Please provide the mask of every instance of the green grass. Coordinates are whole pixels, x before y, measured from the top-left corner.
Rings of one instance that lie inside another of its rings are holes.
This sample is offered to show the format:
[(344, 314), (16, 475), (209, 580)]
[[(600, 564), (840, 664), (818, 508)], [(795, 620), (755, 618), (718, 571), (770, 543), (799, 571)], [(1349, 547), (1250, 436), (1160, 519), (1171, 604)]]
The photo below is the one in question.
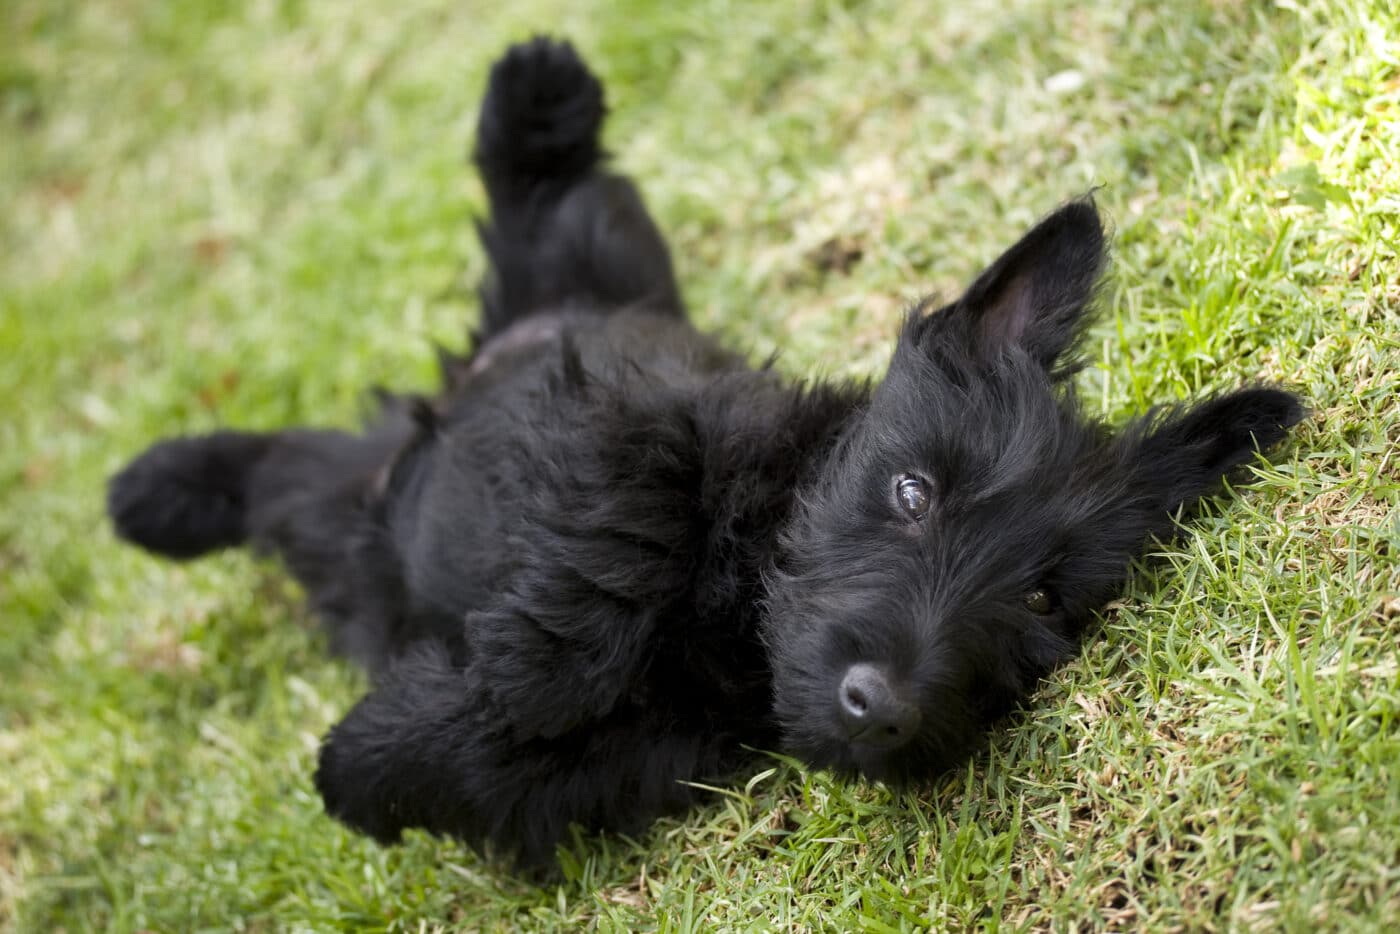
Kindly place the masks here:
[[(910, 0), (656, 3), (525, 0), (510, 4), (11, 0), (0, 7), (0, 839), (0, 925), (20, 930), (363, 929), (1069, 929), (1393, 929), (1400, 925), (1400, 353), (1400, 13), (1393, 4), (980, 0), (935, 7)], [(278, 569), (235, 554), (175, 567), (117, 545), (102, 519), (103, 478), (154, 437), (215, 427), (354, 422), (367, 383), (424, 388), (432, 378), (432, 339), (459, 346), (483, 260), (469, 227), (483, 195), (463, 163), (486, 66), (507, 42), (541, 28), (573, 36), (611, 86), (610, 143), (669, 233), (696, 319), (796, 374), (878, 374), (904, 303), (923, 291), (952, 291), (1040, 214), (1093, 186), (1115, 227), (1115, 267), (1083, 392), (1107, 416), (1260, 378), (1297, 386), (1314, 411), (1292, 445), (1137, 576), (1093, 643), (970, 763), (916, 795), (842, 783), (777, 760), (683, 820), (662, 821), (640, 840), (586, 838), (564, 853), (567, 881), (537, 889), (498, 873), (457, 845), (420, 836), (383, 850), (326, 819), (309, 780), (317, 739), (365, 686), (362, 676), (332, 659)]]

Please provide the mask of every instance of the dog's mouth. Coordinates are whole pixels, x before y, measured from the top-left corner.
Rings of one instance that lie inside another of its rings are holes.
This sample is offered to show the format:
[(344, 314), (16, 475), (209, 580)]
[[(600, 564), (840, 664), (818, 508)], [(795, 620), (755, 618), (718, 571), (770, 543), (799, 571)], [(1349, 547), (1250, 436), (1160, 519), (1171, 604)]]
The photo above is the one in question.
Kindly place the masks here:
[(845, 776), (879, 780), (907, 771), (898, 765), (910, 748), (920, 746), (919, 735), (926, 723), (915, 686), (889, 664), (860, 661), (825, 671), (820, 678), (792, 669), (778, 672), (776, 711), (782, 727), (785, 748), (810, 764)]
[(827, 769), (844, 778), (871, 781), (897, 787), (924, 782), (963, 759), (974, 749), (981, 732), (964, 693), (949, 685), (913, 682), (888, 667), (857, 663), (823, 681), (824, 687), (805, 679), (789, 685), (794, 692), (780, 691), (778, 709), (786, 749), (813, 766)]
[(891, 777), (900, 774), (900, 770), (893, 765), (897, 757), (890, 749), (866, 745), (858, 741), (847, 744), (847, 754), (851, 763), (850, 771), (868, 781), (885, 781)]
[(819, 752), (811, 749), (804, 752), (804, 758), (813, 765), (825, 768), (843, 779), (875, 782), (897, 786), (906, 784), (917, 778), (920, 773), (900, 750), (870, 745), (858, 740), (839, 740), (834, 739)]

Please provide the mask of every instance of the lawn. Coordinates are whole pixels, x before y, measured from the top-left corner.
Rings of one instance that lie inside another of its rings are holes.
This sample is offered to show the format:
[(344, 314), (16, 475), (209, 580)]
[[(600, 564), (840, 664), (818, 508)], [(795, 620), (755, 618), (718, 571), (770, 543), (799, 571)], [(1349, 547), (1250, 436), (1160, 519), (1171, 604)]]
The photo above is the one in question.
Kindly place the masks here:
[[(1043, 0), (734, 2), (365, 0), (350, 3), (9, 0), (0, 7), (0, 779), (0, 926), (17, 930), (396, 929), (908, 930), (913, 929), (1393, 930), (1400, 926), (1400, 263), (1400, 11), (1391, 3), (1119, 0), (1078, 5)], [(433, 380), (433, 342), (462, 346), (484, 260), (471, 229), (484, 195), (464, 163), (486, 67), (508, 42), (541, 29), (571, 36), (610, 85), (609, 143), (669, 234), (695, 318), (792, 374), (878, 375), (904, 306), (923, 292), (952, 292), (1042, 213), (1092, 188), (1113, 224), (1115, 263), (1081, 387), (1091, 409), (1113, 419), (1156, 403), (1264, 379), (1297, 388), (1312, 410), (1292, 443), (1142, 566), (1090, 645), (967, 765), (914, 794), (840, 782), (775, 758), (683, 819), (662, 821), (640, 839), (584, 837), (562, 853), (563, 879), (540, 887), (511, 878), (459, 845), (417, 834), (386, 850), (325, 817), (309, 780), (319, 737), (365, 687), (363, 675), (333, 658), (279, 569), (237, 553), (171, 566), (117, 544), (103, 517), (104, 478), (155, 437), (223, 425), (354, 424), (369, 383), (425, 389)]]

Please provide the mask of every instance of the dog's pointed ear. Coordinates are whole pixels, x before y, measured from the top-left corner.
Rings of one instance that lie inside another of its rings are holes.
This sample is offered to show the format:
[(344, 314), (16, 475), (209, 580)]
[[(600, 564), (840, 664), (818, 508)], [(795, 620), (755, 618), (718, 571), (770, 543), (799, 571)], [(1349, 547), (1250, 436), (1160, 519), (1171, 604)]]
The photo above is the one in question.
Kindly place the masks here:
[[(963, 341), (970, 341), (976, 354), (985, 359), (994, 358), (1010, 347), (1020, 347), (1048, 370), (1059, 373), (1066, 368), (1056, 364), (1078, 339), (1105, 263), (1105, 238), (1100, 218), (1092, 200), (1087, 198), (1067, 204), (1046, 218), (982, 272), (959, 300), (942, 313), (950, 316)], [(937, 326), (930, 329), (930, 340), (945, 339)]]
[(1307, 410), (1291, 392), (1267, 387), (1254, 387), (1221, 395), (1194, 404), (1167, 409), (1145, 416), (1124, 435), (1130, 445), (1128, 454), (1136, 464), (1144, 488), (1158, 491), (1165, 511), (1172, 513), (1212, 493), (1232, 471), (1281, 442), (1291, 428), (1304, 418)]

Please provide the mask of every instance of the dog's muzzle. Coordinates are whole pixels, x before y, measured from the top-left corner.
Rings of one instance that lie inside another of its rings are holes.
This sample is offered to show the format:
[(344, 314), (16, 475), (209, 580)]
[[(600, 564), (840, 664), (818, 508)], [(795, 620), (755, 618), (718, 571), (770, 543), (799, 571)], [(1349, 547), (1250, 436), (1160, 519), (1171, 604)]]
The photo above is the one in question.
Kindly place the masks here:
[(891, 750), (904, 746), (918, 731), (922, 717), (920, 709), (907, 694), (883, 669), (869, 663), (857, 663), (847, 670), (836, 693), (840, 721), (846, 730), (848, 741), (881, 750)]

